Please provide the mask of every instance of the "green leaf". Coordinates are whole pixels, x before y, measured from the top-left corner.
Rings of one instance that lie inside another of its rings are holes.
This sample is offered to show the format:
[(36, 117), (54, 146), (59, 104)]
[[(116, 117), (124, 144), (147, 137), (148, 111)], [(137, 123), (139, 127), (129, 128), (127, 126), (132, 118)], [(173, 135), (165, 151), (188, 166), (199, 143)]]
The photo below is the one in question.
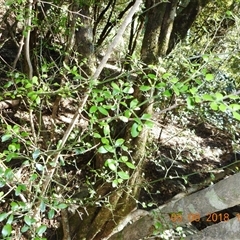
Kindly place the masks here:
[(240, 98), (239, 97), (238, 95), (237, 95), (232, 94), (227, 96), (229, 97), (228, 98), (235, 100)]
[(223, 95), (221, 93), (217, 92), (216, 94), (215, 92), (215, 97), (217, 101), (219, 101), (223, 99)]
[[(14, 211), (18, 210), (19, 206), (16, 202), (11, 202), (10, 206), (11, 204), (11, 210)], [(1, 219), (0, 221), (1, 223)]]
[(42, 164), (38, 163), (36, 163), (36, 169), (41, 172), (44, 170), (44, 166)]
[(98, 109), (97, 106), (92, 106), (89, 111), (91, 113), (95, 113), (97, 110)]
[(114, 188), (118, 186), (118, 179), (115, 179), (112, 183), (112, 187), (114, 187)]
[(30, 88), (34, 85), (33, 84), (29, 82), (29, 84), (28, 82), (25, 86), (25, 88)]
[(216, 102), (212, 102), (210, 105), (211, 109), (215, 111), (218, 110), (218, 104)]
[(4, 225), (1, 232), (2, 232), (3, 237), (5, 237), (11, 235), (12, 227), (10, 224), (5, 224), (7, 225)]
[(26, 185), (20, 184), (20, 186), (19, 184), (15, 190), (15, 195), (18, 196), (20, 195), (22, 191), (26, 191)]
[(134, 93), (134, 88), (130, 86), (128, 86), (124, 88), (123, 91), (125, 93), (130, 94)]
[(12, 136), (11, 134), (6, 134), (1, 137), (2, 142), (4, 142), (10, 139)]
[(233, 117), (239, 121), (240, 121), (240, 114), (236, 112), (233, 112)]
[(206, 101), (213, 101), (214, 100), (212, 96), (208, 94), (204, 94), (202, 97), (203, 100)]
[(50, 209), (48, 212), (48, 218), (50, 219), (54, 218), (55, 214), (55, 210), (54, 209)]
[(104, 148), (109, 152), (114, 153), (115, 151), (116, 150), (112, 147), (114, 146), (108, 145), (104, 145)]
[(114, 90), (116, 90), (120, 92), (121, 90), (117, 84), (113, 82), (111, 82), (111, 86), (112, 86)]
[(138, 100), (137, 99), (133, 99), (130, 103), (130, 107), (131, 109), (135, 109), (136, 108), (138, 104)]
[(148, 127), (149, 128), (153, 128), (154, 124), (154, 122), (152, 121), (145, 121), (144, 125)]
[(194, 103), (192, 97), (187, 97), (187, 108), (190, 109), (194, 109)]
[(121, 146), (124, 142), (125, 140), (122, 138), (118, 138), (120, 139), (117, 139), (115, 143), (115, 147), (117, 147)]
[(192, 88), (188, 91), (193, 95), (195, 95), (198, 91), (198, 89), (194, 87), (195, 88)]
[(128, 122), (128, 118), (124, 116), (119, 116), (119, 119), (124, 122)]
[(176, 83), (180, 80), (179, 79), (175, 77), (171, 79), (170, 82), (172, 83)]
[(14, 217), (12, 213), (8, 218), (7, 222), (5, 223), (9, 224), (13, 224), (12, 223), (14, 219)]
[(139, 135), (138, 126), (140, 126), (136, 123), (133, 123), (132, 127), (131, 128), (131, 136), (133, 137), (137, 137)]
[(41, 201), (40, 206), (40, 210), (41, 212), (45, 212), (46, 208), (46, 203), (45, 205), (44, 201)]
[(116, 160), (112, 159), (107, 159), (104, 165), (108, 167), (113, 171), (115, 172), (117, 170), (117, 166), (118, 164)]
[(109, 140), (107, 138), (103, 137), (102, 139), (101, 137), (101, 142), (106, 145), (109, 145)]
[(202, 101), (202, 100), (199, 96), (195, 96), (195, 102), (197, 103), (201, 103)]
[(147, 78), (154, 79), (152, 80), (156, 79), (156, 75), (151, 73), (150, 72), (147, 76), (149, 77)]
[(32, 78), (32, 82), (33, 84), (38, 85), (38, 80), (37, 76), (33, 76)]
[(129, 174), (125, 172), (121, 171), (116, 173), (118, 174), (118, 176), (122, 179), (126, 180), (129, 179)]
[(175, 85), (172, 87), (176, 95), (179, 96), (180, 94), (179, 90)]
[(1, 222), (5, 219), (7, 218), (8, 214), (6, 213), (1, 213), (0, 216), (0, 222)]
[(135, 169), (136, 168), (132, 163), (128, 162), (125, 163), (127, 166), (128, 167), (132, 169)]
[(95, 133), (93, 134), (94, 138), (101, 138), (101, 135), (99, 133)]
[(124, 111), (124, 115), (126, 118), (130, 118), (132, 113), (131, 112), (130, 110), (126, 110)]
[(161, 82), (162, 83), (158, 83), (155, 87), (155, 88), (160, 89), (165, 87), (167, 85), (165, 83)]
[(69, 206), (68, 205), (64, 203), (60, 203), (57, 207), (60, 209), (65, 209)]
[(41, 99), (38, 95), (35, 100), (35, 101), (38, 106), (41, 102)]
[(172, 94), (170, 90), (167, 90), (163, 92), (163, 96), (170, 97), (172, 96)]
[(37, 233), (39, 236), (43, 236), (41, 235), (46, 231), (47, 227), (45, 225), (41, 225), (39, 228), (38, 226)]
[(37, 149), (33, 152), (32, 156), (33, 160), (35, 160), (39, 157), (40, 153), (40, 151), (41, 150)]
[(143, 114), (141, 118), (141, 119), (146, 120), (147, 120), (151, 119), (152, 115), (150, 114)]
[(120, 162), (127, 162), (128, 161), (128, 157), (126, 156), (121, 156), (119, 159)]
[(104, 154), (108, 152), (105, 148), (106, 147), (102, 146), (98, 149), (98, 152)]
[(182, 93), (185, 93), (188, 89), (189, 86), (187, 85), (183, 85), (180, 89), (181, 94)]
[(140, 90), (143, 91), (149, 91), (151, 88), (151, 86), (142, 85), (141, 87), (140, 85)]
[(207, 73), (205, 77), (206, 81), (212, 81), (214, 79), (214, 75), (209, 73), (208, 74)]
[(64, 62), (66, 61), (63, 61), (63, 65), (66, 70), (70, 71), (70, 67)]
[(24, 218), (24, 222), (29, 226), (31, 226), (33, 222), (31, 217), (27, 215), (25, 215)]
[(219, 104), (218, 108), (219, 106), (219, 110), (222, 110), (220, 111), (225, 112), (227, 108), (227, 106), (226, 105), (221, 103), (222, 104)]
[(24, 225), (21, 229), (21, 233), (24, 233), (28, 231), (29, 230), (29, 226), (25, 224)]
[(107, 110), (104, 108), (100, 106), (98, 107), (99, 113), (100, 111), (103, 115), (108, 116), (109, 115)]
[(229, 107), (230, 107), (232, 111), (238, 111), (240, 108), (240, 104), (230, 104)]

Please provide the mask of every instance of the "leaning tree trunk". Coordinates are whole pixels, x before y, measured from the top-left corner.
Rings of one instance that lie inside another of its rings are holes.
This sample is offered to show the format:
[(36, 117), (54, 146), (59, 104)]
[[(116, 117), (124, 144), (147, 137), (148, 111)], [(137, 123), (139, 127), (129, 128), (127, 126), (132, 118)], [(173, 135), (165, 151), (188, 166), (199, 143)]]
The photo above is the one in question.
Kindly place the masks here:
[[(125, 136), (125, 142), (128, 143), (128, 149), (131, 153), (131, 157), (137, 167), (130, 174), (130, 178), (127, 182), (127, 187), (122, 186), (116, 189), (112, 188), (111, 184), (102, 182), (102, 184), (97, 186), (96, 191), (98, 196), (103, 196), (108, 195), (108, 205), (104, 205), (100, 207), (91, 206), (86, 209), (79, 208), (77, 212), (69, 218), (70, 231), (71, 239), (84, 239), (88, 240), (95, 239), (108, 239), (114, 229), (125, 217), (137, 207), (136, 204), (140, 190), (142, 179), (141, 177), (144, 166), (145, 151), (148, 135), (148, 129), (144, 127), (138, 136), (134, 138), (130, 135), (131, 124), (128, 124)], [(147, 65), (156, 64), (159, 56), (164, 56), (169, 50), (169, 45), (171, 38), (175, 36), (172, 32), (176, 15), (178, 1), (174, 0), (162, 3), (158, 0), (153, 4), (151, 0), (146, 0), (146, 9), (150, 9), (146, 13), (146, 18), (144, 38), (142, 43), (141, 56), (142, 61)], [(140, 119), (143, 114), (152, 114), (153, 110), (153, 100), (154, 89), (150, 90), (148, 94), (143, 95), (139, 88), (141, 84), (149, 84), (141, 75), (135, 81), (134, 97), (141, 103), (144, 103), (135, 113)], [(78, 33), (80, 41), (78, 47), (79, 52), (84, 48), (90, 47), (90, 38), (82, 39), (88, 33), (84, 31), (91, 26), (87, 25), (82, 27), (84, 34)], [(97, 155), (98, 168), (101, 168), (106, 160), (106, 156), (102, 155)], [(132, 19), (134, 13), (141, 2), (137, 0), (134, 5), (127, 18)], [(107, 53), (102, 62), (107, 61)], [(188, 21), (187, 17), (182, 21)], [(86, 46), (80, 45), (86, 42)], [(84, 19), (83, 25), (87, 22)], [(81, 211), (81, 218), (78, 216)], [(89, 56), (84, 55), (89, 59)], [(98, 73), (93, 75), (98, 76)]]

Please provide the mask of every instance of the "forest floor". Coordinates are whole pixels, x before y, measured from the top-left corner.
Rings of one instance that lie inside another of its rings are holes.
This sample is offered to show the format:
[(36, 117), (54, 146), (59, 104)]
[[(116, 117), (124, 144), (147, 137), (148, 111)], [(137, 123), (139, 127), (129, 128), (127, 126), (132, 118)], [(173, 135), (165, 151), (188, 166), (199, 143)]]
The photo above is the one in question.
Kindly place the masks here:
[(150, 149), (155, 149), (154, 153), (151, 152), (146, 158), (145, 177), (149, 187), (147, 187), (142, 192), (141, 201), (148, 203), (146, 204), (152, 203), (157, 205), (161, 205), (180, 192), (185, 191), (193, 185), (200, 184), (207, 178), (210, 176), (211, 172), (221, 171), (221, 168), (238, 160), (240, 160), (240, 154), (234, 149), (233, 151), (232, 140), (230, 134), (207, 123), (199, 123), (192, 118), (184, 127), (178, 123), (174, 122), (170, 122), (164, 123), (160, 121), (157, 123), (151, 131), (152, 139)]

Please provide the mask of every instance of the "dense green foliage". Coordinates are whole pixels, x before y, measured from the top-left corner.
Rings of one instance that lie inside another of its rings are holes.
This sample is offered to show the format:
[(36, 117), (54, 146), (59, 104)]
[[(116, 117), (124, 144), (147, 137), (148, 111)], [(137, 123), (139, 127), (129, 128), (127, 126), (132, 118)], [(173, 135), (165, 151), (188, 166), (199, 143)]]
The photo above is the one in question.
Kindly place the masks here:
[[(233, 134), (238, 134), (240, 117), (239, 90), (240, 81), (237, 70), (239, 63), (239, 19), (236, 13), (239, 8), (238, 2), (222, 1), (217, 11), (213, 2), (206, 6), (189, 30), (186, 37), (178, 40), (176, 47), (166, 56), (161, 56), (157, 61), (145, 62), (141, 54), (141, 46), (143, 40), (146, 10), (143, 4), (123, 36), (121, 46), (115, 48), (108, 64), (97, 79), (92, 78), (94, 72), (123, 21), (123, 17), (133, 4), (121, 1), (98, 2), (92, 1), (74, 1), (70, 2), (60, 1), (31, 3), (31, 1), (4, 1), (2, 28), (7, 30), (3, 32), (0, 52), (2, 56), (1, 67), (1, 102), (19, 99), (18, 109), (13, 109), (9, 113), (5, 108), (1, 114), (0, 189), (1, 212), (0, 217), (1, 239), (15, 239), (23, 235), (27, 239), (47, 239), (52, 219), (56, 220), (67, 208), (91, 209), (95, 206), (100, 207), (106, 206), (113, 211), (112, 192), (119, 191), (123, 196), (132, 194), (136, 186), (136, 173), (140, 172), (142, 157), (138, 160), (137, 153), (145, 130), (153, 128), (154, 122), (151, 113), (144, 111), (153, 104), (160, 119), (166, 117), (170, 121), (177, 120), (184, 125), (193, 118), (210, 123)], [(137, 203), (137, 194), (131, 197)], [(7, 108), (11, 109), (13, 104), (9, 104)]]

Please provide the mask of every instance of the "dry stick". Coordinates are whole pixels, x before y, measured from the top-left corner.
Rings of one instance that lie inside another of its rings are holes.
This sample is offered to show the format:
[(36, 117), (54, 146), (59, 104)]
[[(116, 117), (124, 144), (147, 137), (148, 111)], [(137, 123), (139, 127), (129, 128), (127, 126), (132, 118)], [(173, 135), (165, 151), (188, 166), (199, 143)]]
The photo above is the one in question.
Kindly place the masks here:
[[(26, 59), (28, 66), (28, 74), (29, 80), (32, 80), (33, 76), (33, 69), (30, 57), (30, 36), (31, 32), (32, 16), (31, 17), (32, 13), (33, 6), (33, 0), (29, 0), (28, 9), (28, 15), (29, 15), (26, 22), (26, 26), (28, 29), (25, 42), (25, 53)], [(37, 140), (36, 135), (36, 134), (34, 126), (33, 115), (33, 111), (30, 109), (29, 113), (30, 117), (30, 122), (33, 136), (35, 144)]]

